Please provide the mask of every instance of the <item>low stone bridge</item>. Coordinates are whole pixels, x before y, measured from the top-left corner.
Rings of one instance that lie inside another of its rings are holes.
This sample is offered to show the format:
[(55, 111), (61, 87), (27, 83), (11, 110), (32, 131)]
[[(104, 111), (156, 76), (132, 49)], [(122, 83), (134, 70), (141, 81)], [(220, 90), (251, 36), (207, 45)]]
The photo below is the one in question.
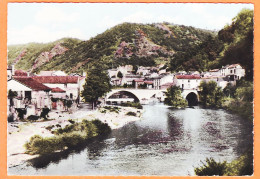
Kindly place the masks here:
[[(112, 90), (106, 95), (105, 100), (106, 104), (108, 102), (112, 103), (114, 102), (118, 103), (123, 102), (131, 102), (136, 101), (134, 102), (139, 102), (142, 104), (146, 104), (150, 99), (155, 98), (159, 99), (160, 100), (164, 102), (166, 89), (154, 90), (156, 89), (136, 89), (128, 88), (122, 89), (114, 89)], [(195, 89), (184, 89), (182, 93), (182, 97), (188, 101), (189, 105), (196, 105), (198, 102), (198, 91)], [(133, 97), (131, 98), (127, 98), (113, 97), (114, 94), (118, 94), (116, 93), (121, 93), (128, 94), (126, 95)]]
[[(158, 98), (163, 98), (164, 96), (164, 92), (166, 92), (166, 88), (165, 90), (145, 89), (135, 89), (127, 88), (125, 89), (114, 89), (109, 92), (106, 96), (105, 101), (118, 101), (117, 98), (109, 98), (113, 95), (119, 92), (122, 92), (127, 93), (135, 97), (135, 101), (137, 101), (141, 103), (144, 103), (153, 97)], [(127, 97), (126, 99), (128, 99)]]

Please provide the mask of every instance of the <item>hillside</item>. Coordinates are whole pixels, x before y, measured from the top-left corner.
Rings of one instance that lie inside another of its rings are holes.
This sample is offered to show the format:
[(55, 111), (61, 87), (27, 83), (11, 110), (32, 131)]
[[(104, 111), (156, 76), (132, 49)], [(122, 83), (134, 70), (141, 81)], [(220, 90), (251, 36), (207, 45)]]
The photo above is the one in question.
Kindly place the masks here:
[(16, 68), (16, 69), (20, 69), (24, 70), (29, 71), (39, 68), (42, 65), (47, 63), (55, 56), (61, 55), (62, 54), (66, 51), (75, 47), (80, 41), (81, 40), (68, 38), (64, 38), (54, 42), (48, 43), (30, 43), (22, 45), (12, 45), (8, 46), (8, 65), (14, 64)]
[(67, 72), (80, 72), (84, 71), (94, 62), (103, 59), (108, 63), (109, 67), (127, 64), (148, 66), (152, 66), (158, 64), (168, 64), (177, 52), (186, 52), (194, 46), (201, 44), (204, 41), (210, 36), (214, 37), (217, 35), (213, 32), (180, 25), (175, 25), (167, 23), (147, 24), (123, 23), (105, 31), (105, 32), (87, 41), (83, 41), (68, 38), (59, 40), (51, 43), (43, 44), (32, 43), (24, 45), (10, 46), (8, 48), (8, 64), (15, 64), (15, 68), (23, 70), (37, 72), (41, 70), (64, 70)]
[(253, 10), (243, 9), (238, 14), (233, 20), (231, 24), (227, 25), (221, 30), (218, 33), (216, 37), (209, 36), (201, 43), (197, 45), (192, 46), (188, 51), (180, 51), (175, 54), (171, 60), (170, 65), (170, 69), (173, 71), (186, 70), (192, 70), (205, 71), (210, 69), (219, 68), (226, 65), (231, 64), (240, 63), (246, 71), (246, 79), (252, 81), (253, 79), (253, 60), (254, 62), (253, 39), (254, 21), (253, 17), (254, 13)]

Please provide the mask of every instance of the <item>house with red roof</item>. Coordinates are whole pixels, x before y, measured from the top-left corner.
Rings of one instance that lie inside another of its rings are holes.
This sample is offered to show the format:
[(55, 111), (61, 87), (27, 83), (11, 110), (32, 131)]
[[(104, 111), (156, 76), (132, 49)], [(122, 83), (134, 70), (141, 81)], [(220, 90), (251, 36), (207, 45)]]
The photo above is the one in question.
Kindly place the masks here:
[(83, 89), (83, 86), (85, 82), (85, 77), (75, 76), (34, 76), (33, 79), (38, 82), (43, 84), (44, 85), (49, 87), (50, 88), (56, 88), (56, 90), (60, 89), (59, 90), (60, 93), (64, 93), (61, 90), (65, 91), (66, 95), (66, 98), (79, 102), (80, 98), (81, 100), (80, 93)]
[(177, 86), (178, 86), (183, 89), (198, 89), (196, 88), (200, 85), (201, 79), (200, 75), (176, 75), (174, 80)]
[[(17, 76), (10, 79), (7, 83), (7, 87), (9, 95), (8, 98), (8, 106), (9, 110), (7, 111), (11, 112), (11, 110), (17, 110), (21, 109), (26, 110), (26, 116), (35, 115), (40, 115), (41, 112), (43, 108), (47, 108), (51, 109), (51, 103), (50, 94), (51, 88), (48, 87), (36, 81), (31, 77), (23, 76)], [(11, 92), (14, 95), (10, 96)], [(30, 110), (27, 110), (28, 106)]]

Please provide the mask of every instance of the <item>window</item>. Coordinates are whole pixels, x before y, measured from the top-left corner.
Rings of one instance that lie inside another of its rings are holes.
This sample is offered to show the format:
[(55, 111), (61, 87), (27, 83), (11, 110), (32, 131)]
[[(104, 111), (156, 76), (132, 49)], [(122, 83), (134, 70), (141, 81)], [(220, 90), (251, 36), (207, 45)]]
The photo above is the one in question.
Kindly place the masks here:
[(234, 71), (230, 70), (230, 74), (231, 73)]

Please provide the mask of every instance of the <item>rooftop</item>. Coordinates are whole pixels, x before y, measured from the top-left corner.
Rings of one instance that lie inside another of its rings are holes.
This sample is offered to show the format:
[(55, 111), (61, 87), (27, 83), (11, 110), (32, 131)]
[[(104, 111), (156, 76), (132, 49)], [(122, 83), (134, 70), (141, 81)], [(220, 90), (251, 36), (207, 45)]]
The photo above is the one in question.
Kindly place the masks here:
[(79, 78), (80, 80), (84, 78), (80, 77), (74, 76), (34, 76), (33, 79), (40, 83), (44, 83), (59, 84), (76, 83), (78, 83)]
[(31, 78), (33, 77), (14, 77), (14, 81), (15, 80), (19, 82), (32, 89), (32, 90), (39, 91), (49, 91), (52, 89), (38, 82), (33, 79)]

